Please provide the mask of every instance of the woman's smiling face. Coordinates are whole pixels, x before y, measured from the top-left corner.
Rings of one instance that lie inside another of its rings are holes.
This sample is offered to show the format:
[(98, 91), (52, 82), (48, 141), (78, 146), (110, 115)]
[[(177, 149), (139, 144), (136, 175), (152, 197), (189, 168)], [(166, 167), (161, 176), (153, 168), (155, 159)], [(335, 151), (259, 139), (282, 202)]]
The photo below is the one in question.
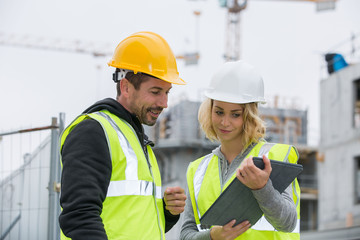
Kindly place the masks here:
[(212, 116), (212, 125), (217, 136), (220, 142), (233, 141), (241, 141), (241, 137), (243, 130), (243, 112), (244, 108), (241, 104), (229, 103), (215, 100), (213, 102), (211, 118)]

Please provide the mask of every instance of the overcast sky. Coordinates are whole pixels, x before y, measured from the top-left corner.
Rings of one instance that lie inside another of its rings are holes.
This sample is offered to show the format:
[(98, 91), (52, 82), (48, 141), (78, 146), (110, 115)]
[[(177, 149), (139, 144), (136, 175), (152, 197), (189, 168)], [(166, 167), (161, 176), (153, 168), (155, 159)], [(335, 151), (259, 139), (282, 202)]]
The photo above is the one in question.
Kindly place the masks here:
[[(24, 42), (29, 46), (42, 45), (73, 47), (72, 41), (79, 41), (89, 50), (100, 48), (112, 51), (122, 39), (137, 31), (153, 31), (163, 36), (169, 43), (176, 55), (192, 52), (198, 50), (200, 54), (199, 64), (195, 66), (187, 66), (179, 59), (178, 66), (181, 77), (188, 82), (188, 86), (174, 86), (170, 96), (170, 104), (174, 104), (180, 99), (201, 100), (202, 91), (208, 84), (213, 71), (224, 62), (223, 56), (225, 47), (226, 25), (226, 9), (220, 7), (217, 0), (198, 1), (178, 0), (133, 0), (129, 1), (115, 0), (64, 0), (60, 1), (42, 0), (0, 0), (0, 39), (4, 39), (8, 42)], [(288, 105), (292, 103), (303, 109), (308, 109), (309, 121), (308, 125), (309, 143), (315, 145), (319, 139), (319, 83), (326, 75), (322, 54), (332, 50), (347, 54), (351, 52), (351, 44), (345, 44), (340, 48), (334, 48), (355, 34), (360, 35), (360, 0), (338, 0), (334, 11), (316, 12), (316, 6), (313, 2), (258, 0), (249, 0), (248, 6), (241, 14), (241, 57), (252, 64), (262, 73), (265, 83), (265, 94), (270, 101), (274, 95), (280, 96), (280, 101), (287, 101)], [(56, 116), (65, 111), (67, 124), (93, 102), (102, 98), (115, 96), (115, 86), (111, 79), (112, 69), (106, 64), (110, 57), (94, 57), (90, 55), (62, 51), (42, 50), (30, 47), (19, 47), (0, 44), (0, 101), (1, 107), (0, 132), (22, 128), (42, 126), (50, 124), (51, 117)], [(196, 9), (202, 13), (197, 17), (192, 13)]]

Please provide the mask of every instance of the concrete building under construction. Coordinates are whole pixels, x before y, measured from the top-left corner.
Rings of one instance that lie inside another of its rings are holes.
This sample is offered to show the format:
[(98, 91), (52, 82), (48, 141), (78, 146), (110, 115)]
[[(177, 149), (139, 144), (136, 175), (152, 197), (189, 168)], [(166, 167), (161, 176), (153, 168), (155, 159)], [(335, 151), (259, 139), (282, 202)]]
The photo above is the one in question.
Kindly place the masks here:
[(358, 63), (346, 67), (333, 73), (326, 79), (322, 80), (320, 85), (321, 91), (320, 99), (321, 107), (321, 133), (320, 150), (322, 157), (319, 166), (318, 179), (320, 191), (319, 194), (319, 230), (328, 231), (332, 229), (358, 227), (360, 226), (360, 64)]

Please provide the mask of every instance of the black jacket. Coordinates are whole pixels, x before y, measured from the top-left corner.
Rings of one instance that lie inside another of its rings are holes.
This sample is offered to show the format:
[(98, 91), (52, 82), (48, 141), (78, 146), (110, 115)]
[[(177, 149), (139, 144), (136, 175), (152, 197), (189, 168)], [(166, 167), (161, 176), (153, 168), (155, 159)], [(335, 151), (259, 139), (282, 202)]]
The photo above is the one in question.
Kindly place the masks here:
[[(70, 133), (65, 140), (61, 153), (63, 166), (61, 182), (61, 192), (60, 203), (63, 210), (59, 217), (60, 226), (65, 235), (75, 240), (107, 239), (103, 224), (100, 215), (102, 211), (102, 204), (105, 199), (112, 172), (112, 167), (110, 155), (104, 131), (99, 123), (92, 119), (86, 119), (78, 124)], [(143, 127), (137, 117), (129, 112), (119, 103), (113, 99), (108, 98), (94, 104), (85, 110), (84, 113), (91, 113), (105, 109), (125, 120), (134, 128), (143, 147), (152, 143), (144, 133)], [(179, 219), (179, 215), (175, 216), (165, 209), (165, 203), (164, 208), (166, 224), (165, 232), (171, 229)]]

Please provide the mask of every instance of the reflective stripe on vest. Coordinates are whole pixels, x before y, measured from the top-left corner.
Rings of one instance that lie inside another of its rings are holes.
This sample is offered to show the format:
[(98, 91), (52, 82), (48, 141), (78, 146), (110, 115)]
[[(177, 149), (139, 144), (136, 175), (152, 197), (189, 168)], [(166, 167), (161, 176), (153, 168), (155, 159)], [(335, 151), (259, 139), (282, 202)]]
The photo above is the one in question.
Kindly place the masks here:
[[(193, 186), (195, 198), (195, 203), (199, 219), (201, 218), (200, 209), (198, 203), (198, 199), (200, 191), (209, 163), (214, 156), (214, 154), (212, 153), (207, 155), (202, 159), (195, 172), (193, 178)], [(258, 220), (259, 221), (250, 228), (254, 230), (265, 231), (277, 231), (266, 219), (264, 215)], [(260, 148), (257, 154), (258, 157), (262, 157), (264, 155), (268, 157), (270, 151), (272, 147), (276, 145), (272, 143), (264, 143)], [(297, 202), (296, 200), (295, 206), (297, 207), (299, 203), (299, 196), (300, 194), (296, 192), (295, 181), (292, 186), (294, 193), (297, 197)], [(300, 233), (300, 219), (297, 219), (297, 223), (295, 228), (291, 233)], [(285, 162), (289, 162), (288, 158), (292, 147), (293, 146), (289, 146), (288, 150), (283, 160)], [(197, 222), (198, 229), (201, 230), (199, 227), (201, 225)]]
[(206, 155), (199, 165), (194, 176), (194, 184), (195, 194), (195, 198), (197, 209), (198, 215), (200, 220), (201, 216), (200, 211), (198, 205), (198, 197), (205, 173), (209, 164), (209, 162), (212, 158), (213, 154), (210, 154)]
[(125, 172), (126, 180), (118, 181), (111, 181), (108, 188), (107, 197), (121, 196), (126, 195), (141, 195), (146, 196), (153, 195), (157, 198), (161, 199), (161, 186), (156, 186), (154, 187), (155, 183), (142, 180), (138, 180), (138, 161), (135, 153), (133, 149), (127, 139), (122, 132), (116, 123), (106, 114), (102, 112), (97, 112), (95, 113), (107, 119), (116, 132), (119, 140), (120, 145), (126, 157), (127, 162)]
[[(111, 181), (108, 188), (107, 197), (121, 196), (130, 195), (136, 195), (149, 196), (153, 195), (154, 190), (152, 181), (150, 182), (142, 180), (124, 180), (122, 181)], [(156, 187), (156, 198), (160, 199), (162, 198), (161, 193), (161, 187), (157, 186)]]
[(259, 151), (258, 156), (259, 157), (263, 158), (262, 157), (264, 154), (267, 158), (270, 150), (275, 144), (271, 143), (266, 143), (264, 144), (263, 144)]

